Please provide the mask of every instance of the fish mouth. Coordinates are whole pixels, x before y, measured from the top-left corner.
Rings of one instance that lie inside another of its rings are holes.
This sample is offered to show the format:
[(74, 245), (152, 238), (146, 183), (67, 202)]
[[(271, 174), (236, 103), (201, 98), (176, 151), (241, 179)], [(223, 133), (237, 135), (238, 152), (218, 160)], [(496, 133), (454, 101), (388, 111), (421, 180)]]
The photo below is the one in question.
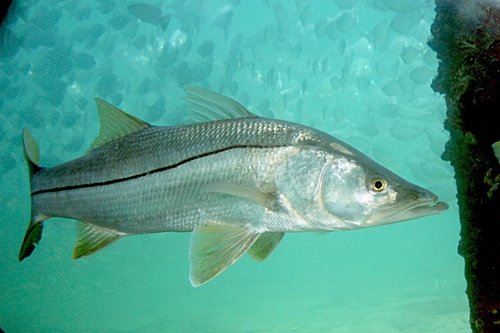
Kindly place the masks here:
[(438, 201), (437, 197), (431, 202), (424, 202), (413, 206), (399, 212), (389, 217), (384, 221), (387, 223), (391, 223), (404, 221), (428, 216), (432, 215), (439, 214), (448, 210), (449, 206), (446, 202)]
[(446, 202), (440, 201), (435, 194), (426, 191), (425, 194), (420, 196), (410, 204), (396, 208), (389, 208), (386, 210), (381, 210), (374, 213), (367, 222), (368, 225), (379, 225), (405, 221), (442, 213), (448, 210), (449, 206)]

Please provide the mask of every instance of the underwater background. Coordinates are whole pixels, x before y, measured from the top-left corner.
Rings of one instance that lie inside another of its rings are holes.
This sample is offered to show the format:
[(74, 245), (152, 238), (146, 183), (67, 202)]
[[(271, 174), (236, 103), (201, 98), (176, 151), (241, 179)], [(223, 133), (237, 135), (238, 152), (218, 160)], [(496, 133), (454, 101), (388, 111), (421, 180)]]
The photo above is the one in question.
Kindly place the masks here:
[[(470, 332), (462, 258), (456, 253), (460, 230), (452, 168), (439, 158), (449, 134), (442, 127), (446, 110), (444, 98), (429, 88), (439, 63), (427, 44), (434, 15), (434, 3), (429, 0), (351, 0), (311, 1), (245, 0), (221, 1), (181, 0), (148, 2), (104, 0), (88, 1), (16, 0), (0, 30), (0, 327), (6, 332), (441, 332)], [(263, 263), (255, 263), (247, 255), (211, 282), (193, 289), (188, 278), (189, 233), (167, 233), (128, 237), (93, 256), (75, 261), (70, 260), (77, 227), (73, 220), (53, 218), (45, 223), (44, 237), (31, 257), (19, 263), (17, 257), (30, 215), (29, 181), (21, 145), (21, 129), (27, 127), (39, 142), (42, 166), (52, 166), (83, 155), (99, 132), (99, 120), (93, 97), (100, 97), (131, 114), (154, 125), (175, 125), (186, 115), (182, 85), (187, 83), (212, 89), (234, 99), (258, 115), (297, 122), (320, 129), (348, 143), (406, 179), (434, 192), (451, 206), (445, 214), (375, 228), (326, 234), (288, 233), (279, 247)]]

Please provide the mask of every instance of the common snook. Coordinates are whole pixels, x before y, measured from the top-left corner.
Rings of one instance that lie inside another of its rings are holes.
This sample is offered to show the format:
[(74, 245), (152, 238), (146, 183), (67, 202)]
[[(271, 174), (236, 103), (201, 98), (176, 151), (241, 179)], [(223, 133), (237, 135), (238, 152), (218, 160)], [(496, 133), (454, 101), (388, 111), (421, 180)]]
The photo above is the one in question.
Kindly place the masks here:
[(58, 216), (79, 220), (78, 237), (73, 253), (74, 259), (89, 255), (124, 236), (160, 232), (192, 232), (190, 250), (190, 280), (193, 286), (198, 286), (212, 279), (236, 261), (246, 252), (257, 261), (263, 261), (280, 242), (285, 232), (328, 231), (354, 229), (386, 224), (444, 212), (449, 206), (439, 201), (436, 195), (404, 180), (345, 143), (317, 130), (294, 123), (257, 117), (232, 99), (201, 88), (185, 86), (190, 123), (171, 127), (154, 127), (96, 98), (101, 121), (101, 132), (88, 153), (82, 157), (51, 168), (40, 168), (37, 143), (25, 128), (23, 133), (24, 149), (31, 176), (31, 218), (19, 255), (19, 261), (28, 257), (41, 238), (44, 219)]

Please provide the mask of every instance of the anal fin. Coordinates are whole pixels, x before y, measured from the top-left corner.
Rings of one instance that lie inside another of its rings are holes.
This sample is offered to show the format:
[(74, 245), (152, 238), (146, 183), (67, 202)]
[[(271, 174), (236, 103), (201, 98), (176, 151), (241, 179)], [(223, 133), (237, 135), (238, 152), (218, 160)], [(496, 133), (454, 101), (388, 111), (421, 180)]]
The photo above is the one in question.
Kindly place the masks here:
[(86, 223), (79, 223), (77, 234), (77, 240), (75, 246), (73, 250), (73, 258), (74, 260), (78, 259), (82, 257), (88, 256), (105, 247), (116, 241), (124, 236), (114, 231), (102, 228)]
[(226, 224), (217, 222), (209, 222), (196, 225), (191, 236), (190, 257), (190, 278), (191, 284), (195, 287), (199, 286), (209, 281), (217, 276), (234, 263), (251, 247), (261, 234), (254, 229), (246, 226)]
[(253, 260), (260, 262), (266, 259), (274, 250), (279, 244), (283, 237), (285, 233), (281, 232), (266, 232), (261, 235), (250, 248), (248, 251), (248, 253)]

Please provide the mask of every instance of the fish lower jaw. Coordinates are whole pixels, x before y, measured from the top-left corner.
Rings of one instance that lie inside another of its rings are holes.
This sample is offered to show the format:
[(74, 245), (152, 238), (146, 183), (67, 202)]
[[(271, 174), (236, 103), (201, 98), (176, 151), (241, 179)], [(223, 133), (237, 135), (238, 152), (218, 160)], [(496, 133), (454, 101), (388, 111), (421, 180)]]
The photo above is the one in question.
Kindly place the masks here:
[(434, 200), (431, 202), (425, 202), (408, 208), (391, 216), (386, 217), (385, 219), (380, 217), (377, 220), (380, 222), (367, 222), (373, 225), (377, 225), (393, 223), (405, 221), (442, 213), (448, 210), (449, 205), (445, 202)]

